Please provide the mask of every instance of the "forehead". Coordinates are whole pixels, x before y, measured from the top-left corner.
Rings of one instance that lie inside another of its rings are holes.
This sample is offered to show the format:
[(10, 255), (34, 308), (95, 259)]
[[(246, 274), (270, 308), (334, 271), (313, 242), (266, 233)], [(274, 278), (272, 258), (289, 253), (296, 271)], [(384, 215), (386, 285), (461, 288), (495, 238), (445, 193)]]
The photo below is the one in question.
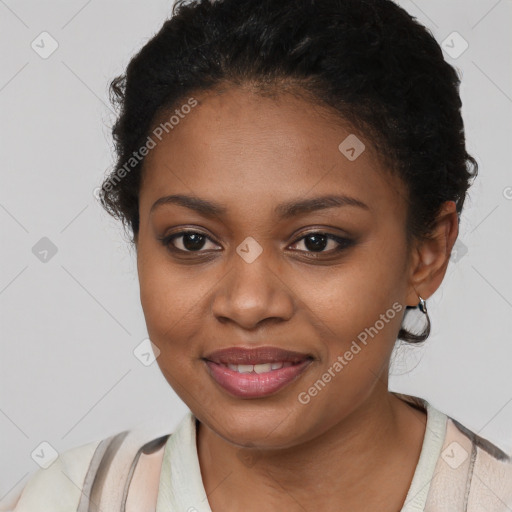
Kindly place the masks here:
[[(198, 196), (223, 204), (239, 215), (244, 211), (254, 212), (254, 208), (267, 208), (275, 203), (298, 197), (304, 198), (336, 193), (354, 197), (369, 205), (375, 215), (391, 209), (397, 214), (403, 214), (406, 198), (403, 184), (385, 169), (369, 140), (353, 131), (350, 125), (323, 107), (288, 93), (284, 93), (274, 97), (263, 96), (241, 88), (230, 88), (221, 92), (209, 91), (190, 94), (197, 103), (192, 109), (176, 107), (174, 111), (162, 115), (154, 126), (162, 126), (174, 114), (173, 123), (157, 137), (153, 136), (156, 144), (146, 157), (144, 164), (144, 177), (140, 197), (141, 214), (148, 212), (154, 202), (164, 195), (183, 194)], [(186, 97), (182, 104), (192, 104)]]

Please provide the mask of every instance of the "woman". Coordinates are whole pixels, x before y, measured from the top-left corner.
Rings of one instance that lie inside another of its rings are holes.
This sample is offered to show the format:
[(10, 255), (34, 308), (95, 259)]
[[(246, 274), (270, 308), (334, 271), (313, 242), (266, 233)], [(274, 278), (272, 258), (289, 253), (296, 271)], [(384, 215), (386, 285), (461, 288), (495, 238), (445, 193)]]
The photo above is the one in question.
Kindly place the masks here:
[[(17, 501), (16, 512), (41, 510), (272, 511), (502, 511), (512, 508), (512, 464), (503, 452), (421, 398), (388, 391), (390, 357), (397, 338), (416, 344), (425, 341), (431, 331), (426, 302), (442, 283), (456, 237), (466, 193), (478, 170), (475, 160), (466, 152), (458, 76), (429, 32), (390, 0), (219, 0), (176, 3), (172, 17), (130, 62), (125, 75), (115, 79), (110, 87), (121, 112), (113, 130), (119, 159), (102, 186), (102, 205), (128, 228), (136, 249), (141, 302), (161, 372), (190, 410), (174, 432), (127, 432), (68, 451), (31, 479)], [(407, 309), (417, 308), (426, 326), (421, 334), (410, 332), (402, 326)]]

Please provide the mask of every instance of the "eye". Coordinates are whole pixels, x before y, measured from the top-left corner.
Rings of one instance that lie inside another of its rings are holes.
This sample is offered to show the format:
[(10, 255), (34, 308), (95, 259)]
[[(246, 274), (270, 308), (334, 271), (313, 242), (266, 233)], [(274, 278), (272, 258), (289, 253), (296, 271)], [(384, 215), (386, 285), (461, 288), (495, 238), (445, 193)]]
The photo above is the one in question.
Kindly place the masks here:
[[(163, 237), (159, 237), (159, 239), (163, 245), (168, 247), (171, 250), (179, 252), (203, 252), (205, 251), (200, 251), (204, 246), (207, 241), (213, 243), (213, 241), (205, 234), (195, 231), (182, 231)], [(176, 245), (173, 241), (181, 239)]]
[[(322, 232), (311, 232), (294, 241), (292, 246), (304, 243), (306, 250), (298, 250), (309, 254), (328, 254), (340, 252), (353, 244), (353, 240)], [(188, 230), (189, 231), (182, 231), (163, 237), (158, 238), (165, 247), (172, 251), (184, 253), (201, 252), (207, 252), (202, 250), (208, 242), (215, 245), (212, 239), (201, 232)], [(325, 250), (330, 246), (330, 250)]]
[[(335, 253), (344, 250), (353, 244), (353, 240), (337, 236), (332, 234), (320, 232), (311, 232), (295, 241), (292, 245), (296, 245), (303, 242), (307, 250), (299, 252), (305, 252), (310, 254), (327, 253)], [(330, 250), (324, 250), (331, 245)]]

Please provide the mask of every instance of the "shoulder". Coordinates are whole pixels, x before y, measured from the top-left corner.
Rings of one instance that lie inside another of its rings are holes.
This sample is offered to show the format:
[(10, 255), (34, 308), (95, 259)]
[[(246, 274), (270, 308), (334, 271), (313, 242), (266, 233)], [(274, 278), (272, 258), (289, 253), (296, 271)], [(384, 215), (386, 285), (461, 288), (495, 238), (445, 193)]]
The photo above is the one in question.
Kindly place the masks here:
[[(119, 432), (109, 437), (87, 443), (61, 452), (53, 463), (45, 469), (41, 468), (31, 475), (28, 481), (7, 508), (1, 508), (8, 505), (0, 505), (0, 511), (25, 512), (67, 512), (76, 511), (79, 506), (88, 510), (88, 504), (94, 500), (103, 503), (100, 498), (104, 487), (109, 489), (104, 498), (107, 504), (121, 502), (125, 496), (136, 465), (142, 454), (150, 454), (161, 448), (170, 434), (161, 424), (143, 425), (145, 426)], [(101, 508), (105, 510), (116, 510), (112, 508)]]
[(42, 511), (51, 510), (55, 512), (75, 510), (79, 501), (83, 482), (90, 464), (95, 452), (104, 440), (98, 440), (69, 449), (59, 454), (55, 461), (48, 468), (40, 468), (31, 475), (28, 481), (18, 494), (11, 506), (15, 506), (14, 509), (4, 508), (0, 510), (12, 510), (19, 512), (37, 510)]
[(431, 484), (429, 495), (429, 505), (440, 511), (456, 509), (478, 512), (484, 510), (507, 511), (512, 509), (512, 460), (510, 456), (495, 444), (471, 430), (453, 418), (447, 416), (446, 435), (441, 452)]
[(471, 442), (471, 453), (468, 449), (469, 469), (466, 481), (468, 506), (472, 509), (478, 510), (485, 506), (489, 510), (509, 510), (512, 505), (512, 457), (487, 439), (482, 437), (455, 420), (451, 419), (459, 432)]

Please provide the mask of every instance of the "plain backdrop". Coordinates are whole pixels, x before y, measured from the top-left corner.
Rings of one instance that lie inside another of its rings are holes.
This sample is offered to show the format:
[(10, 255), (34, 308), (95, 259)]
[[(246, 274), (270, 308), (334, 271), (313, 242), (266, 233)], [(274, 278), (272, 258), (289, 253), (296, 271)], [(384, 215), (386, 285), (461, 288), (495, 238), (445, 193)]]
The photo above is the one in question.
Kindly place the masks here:
[[(0, 274), (0, 500), (26, 483), (30, 474), (39, 468), (30, 455), (45, 441), (59, 452), (153, 420), (168, 421), (170, 432), (188, 410), (161, 375), (156, 363), (145, 366), (133, 352), (148, 337), (140, 304), (135, 255), (125, 240), (121, 227), (102, 210), (93, 193), (114, 161), (110, 132), (114, 117), (106, 95), (109, 81), (124, 70), (130, 58), (157, 32), (171, 11), (172, 1), (70, 1), (0, 0), (1, 64), (0, 68), (1, 154), (0, 220), (2, 231)], [(422, 348), (397, 344), (389, 389), (419, 396), (507, 451), (512, 453), (512, 241), (512, 173), (510, 163), (512, 103), (512, 37), (510, 29), (511, 0), (404, 0), (399, 3), (428, 27), (445, 50), (445, 58), (459, 70), (468, 149), (480, 164), (480, 173), (470, 192), (461, 221), (459, 238), (442, 287), (427, 302), (434, 330)]]

